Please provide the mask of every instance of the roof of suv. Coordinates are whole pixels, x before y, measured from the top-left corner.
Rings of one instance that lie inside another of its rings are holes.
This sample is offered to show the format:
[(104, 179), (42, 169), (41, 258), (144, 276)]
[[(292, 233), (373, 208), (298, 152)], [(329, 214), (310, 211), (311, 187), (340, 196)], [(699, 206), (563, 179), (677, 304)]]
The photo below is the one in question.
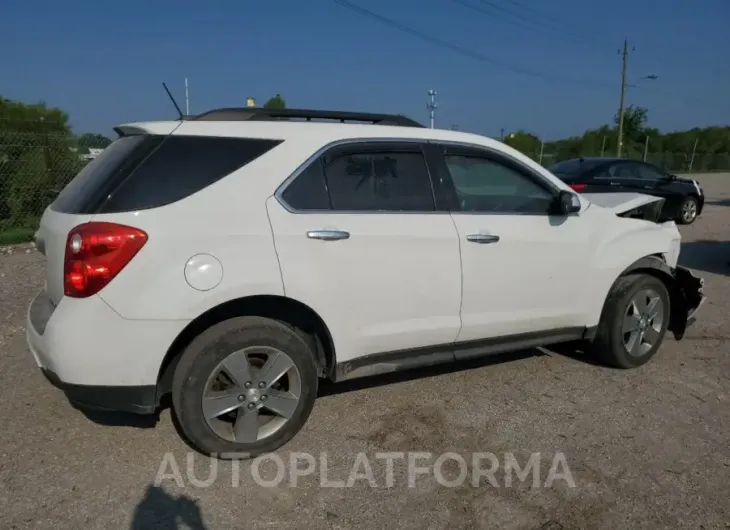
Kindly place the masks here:
[(297, 109), (224, 108), (211, 110), (198, 115), (185, 117), (181, 120), (127, 123), (114, 128), (119, 135), (136, 133), (169, 134), (175, 131), (179, 134), (189, 135), (264, 138), (284, 140), (305, 135), (314, 139), (328, 142), (343, 139), (371, 138), (376, 139), (397, 139), (402, 138), (464, 142), (503, 149), (505, 145), (498, 141), (479, 135), (449, 130), (426, 128), (419, 123), (401, 115)]

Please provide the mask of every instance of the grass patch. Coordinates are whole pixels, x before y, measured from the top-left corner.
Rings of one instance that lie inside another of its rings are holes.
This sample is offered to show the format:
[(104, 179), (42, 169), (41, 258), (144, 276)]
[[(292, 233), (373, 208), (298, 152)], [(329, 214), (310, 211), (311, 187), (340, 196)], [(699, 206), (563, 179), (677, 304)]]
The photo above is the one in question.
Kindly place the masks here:
[(15, 227), (13, 228), (9, 228), (0, 232), (0, 246), (17, 244), (29, 242), (33, 240), (35, 232), (35, 229), (27, 227)]

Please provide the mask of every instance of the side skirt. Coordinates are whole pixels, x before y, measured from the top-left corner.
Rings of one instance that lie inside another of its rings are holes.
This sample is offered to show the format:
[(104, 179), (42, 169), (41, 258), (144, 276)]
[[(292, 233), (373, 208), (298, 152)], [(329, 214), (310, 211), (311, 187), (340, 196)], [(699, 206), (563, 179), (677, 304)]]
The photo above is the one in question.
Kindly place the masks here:
[(451, 343), (430, 347), (373, 354), (337, 364), (335, 368), (334, 381), (338, 382), (388, 373), (403, 371), (470, 359), (577, 340), (590, 339), (590, 330), (584, 327), (577, 327), (499, 337), (482, 340), (457, 343)]

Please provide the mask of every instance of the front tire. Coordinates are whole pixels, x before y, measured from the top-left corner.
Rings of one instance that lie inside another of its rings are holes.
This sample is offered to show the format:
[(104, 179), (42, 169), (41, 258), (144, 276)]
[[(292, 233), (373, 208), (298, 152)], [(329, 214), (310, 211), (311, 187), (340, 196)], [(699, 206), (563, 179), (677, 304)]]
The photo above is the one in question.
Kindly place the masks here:
[(596, 335), (591, 348), (595, 356), (605, 364), (614, 367), (624, 369), (636, 368), (648, 362), (656, 353), (662, 342), (669, 323), (670, 313), (670, 298), (665, 284), (658, 278), (645, 274), (631, 274), (619, 278), (611, 290), (607, 298)]
[(688, 225), (692, 224), (696, 220), (699, 206), (698, 200), (692, 196), (688, 196), (681, 204), (677, 220), (678, 224)]
[(224, 459), (250, 458), (279, 449), (300, 431), (310, 414), (317, 396), (318, 378), (314, 356), (307, 345), (294, 329), (279, 321), (258, 317), (240, 317), (224, 321), (209, 328), (196, 338), (183, 353), (175, 370), (172, 387), (172, 401), (179, 425), (188, 441), (204, 454)]

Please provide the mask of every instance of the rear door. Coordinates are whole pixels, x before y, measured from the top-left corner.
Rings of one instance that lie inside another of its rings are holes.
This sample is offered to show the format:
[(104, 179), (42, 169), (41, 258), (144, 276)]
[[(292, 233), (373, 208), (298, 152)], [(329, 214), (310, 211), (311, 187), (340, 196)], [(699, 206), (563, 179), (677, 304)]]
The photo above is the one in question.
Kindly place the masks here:
[(293, 175), (267, 204), (286, 295), (309, 305), (325, 320), (332, 334), (339, 363), (367, 355), (451, 343), (456, 339), (460, 327), (461, 269), (458, 236), (448, 211), (436, 211), (434, 196), (421, 144), (414, 142), (357, 142), (333, 148)]

